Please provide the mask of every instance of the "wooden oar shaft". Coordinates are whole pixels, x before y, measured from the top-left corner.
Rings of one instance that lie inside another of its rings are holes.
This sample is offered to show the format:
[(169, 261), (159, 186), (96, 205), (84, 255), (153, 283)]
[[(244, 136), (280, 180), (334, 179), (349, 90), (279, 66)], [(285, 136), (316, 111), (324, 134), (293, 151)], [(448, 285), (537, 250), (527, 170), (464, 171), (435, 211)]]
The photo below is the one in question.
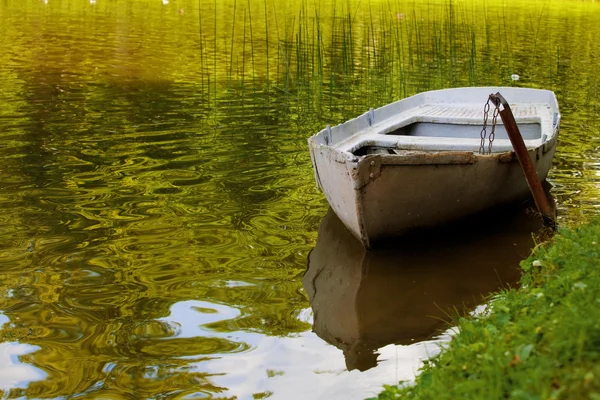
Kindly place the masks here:
[(503, 106), (499, 113), (518, 160), (525, 175), (526, 180), (535, 202), (537, 209), (544, 218), (546, 223), (554, 224), (554, 214), (553, 209), (543, 189), (542, 184), (538, 176), (534, 165), (530, 157), (516, 122), (513, 114), (507, 101), (499, 92), (494, 95), (490, 95), (490, 99), (498, 106)]

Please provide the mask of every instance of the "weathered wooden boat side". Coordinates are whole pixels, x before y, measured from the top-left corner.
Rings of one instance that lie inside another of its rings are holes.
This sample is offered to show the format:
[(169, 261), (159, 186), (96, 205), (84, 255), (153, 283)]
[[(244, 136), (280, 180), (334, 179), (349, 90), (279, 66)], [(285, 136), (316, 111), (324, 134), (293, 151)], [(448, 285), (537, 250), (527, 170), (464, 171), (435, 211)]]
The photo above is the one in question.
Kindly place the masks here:
[(316, 179), (333, 209), (346, 226), (368, 248), (380, 239), (400, 234), (412, 228), (435, 225), (481, 211), (492, 206), (527, 197), (528, 187), (502, 123), (498, 121), (491, 154), (479, 154), (481, 143), (480, 133), (483, 119), (483, 107), (490, 93), (499, 91), (512, 102), (511, 106), (539, 178), (544, 181), (550, 168), (556, 145), (560, 119), (557, 101), (552, 91), (532, 89), (487, 87), (450, 89), (423, 93), (368, 112), (357, 118), (335, 127), (325, 129), (310, 138), (309, 143)]

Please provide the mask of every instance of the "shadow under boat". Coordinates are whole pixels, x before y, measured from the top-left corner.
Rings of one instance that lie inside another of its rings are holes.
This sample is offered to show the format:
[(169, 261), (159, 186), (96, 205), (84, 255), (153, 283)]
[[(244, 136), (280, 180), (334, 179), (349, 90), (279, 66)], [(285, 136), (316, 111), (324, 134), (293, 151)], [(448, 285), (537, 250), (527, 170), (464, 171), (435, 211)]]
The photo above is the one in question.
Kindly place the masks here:
[(348, 369), (366, 370), (377, 365), (377, 349), (389, 344), (409, 344), (428, 339), (448, 327), (451, 315), (471, 310), (489, 294), (503, 287), (516, 285), (520, 277), (519, 262), (528, 256), (534, 244), (533, 236), (542, 226), (541, 218), (529, 214), (524, 207), (506, 209), (489, 215), (482, 214), (445, 227), (401, 237), (375, 251), (367, 251), (330, 209), (320, 224), (316, 247), (311, 251), (303, 281), (314, 314), (313, 331), (320, 337), (343, 351)]

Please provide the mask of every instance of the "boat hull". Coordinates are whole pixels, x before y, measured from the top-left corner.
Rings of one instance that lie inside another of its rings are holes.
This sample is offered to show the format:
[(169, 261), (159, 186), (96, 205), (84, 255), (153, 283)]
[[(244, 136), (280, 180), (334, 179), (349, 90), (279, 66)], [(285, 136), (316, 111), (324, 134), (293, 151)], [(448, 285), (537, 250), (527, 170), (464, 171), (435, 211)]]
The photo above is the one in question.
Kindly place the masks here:
[[(318, 171), (326, 170), (330, 173), (319, 173), (320, 184), (332, 208), (348, 228), (368, 249), (391, 237), (397, 236), (418, 228), (431, 227), (459, 219), (495, 206), (523, 200), (529, 197), (529, 190), (521, 168), (514, 154), (509, 152), (484, 156), (464, 153), (464, 161), (425, 164), (418, 160), (413, 163), (395, 164), (393, 158), (386, 160), (385, 156), (369, 156), (357, 163), (344, 163), (334, 162), (336, 168), (331, 167), (326, 157), (315, 157)], [(556, 146), (544, 150), (540, 148), (529, 151), (540, 180), (545, 180), (551, 165)], [(356, 188), (356, 177), (374, 175), (366, 184)]]

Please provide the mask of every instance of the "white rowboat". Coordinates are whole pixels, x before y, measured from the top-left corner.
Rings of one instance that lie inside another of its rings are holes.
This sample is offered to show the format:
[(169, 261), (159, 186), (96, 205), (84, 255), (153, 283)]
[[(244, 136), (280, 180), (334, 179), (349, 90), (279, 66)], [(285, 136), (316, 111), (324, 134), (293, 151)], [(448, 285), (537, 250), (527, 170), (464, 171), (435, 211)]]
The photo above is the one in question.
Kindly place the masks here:
[(477, 87), (448, 89), (421, 93), (368, 112), (340, 125), (322, 130), (308, 139), (317, 184), (321, 188), (333, 210), (348, 229), (368, 248), (373, 247), (378, 241), (404, 233), (411, 229), (433, 226), (482, 211), (493, 206), (523, 199), (529, 196), (528, 186), (507, 134), (499, 117), (491, 154), (480, 154), (483, 108), (491, 93), (500, 92), (508, 101), (539, 179), (545, 180), (553, 159), (560, 123), (560, 114), (554, 92), (546, 90), (503, 87)]

